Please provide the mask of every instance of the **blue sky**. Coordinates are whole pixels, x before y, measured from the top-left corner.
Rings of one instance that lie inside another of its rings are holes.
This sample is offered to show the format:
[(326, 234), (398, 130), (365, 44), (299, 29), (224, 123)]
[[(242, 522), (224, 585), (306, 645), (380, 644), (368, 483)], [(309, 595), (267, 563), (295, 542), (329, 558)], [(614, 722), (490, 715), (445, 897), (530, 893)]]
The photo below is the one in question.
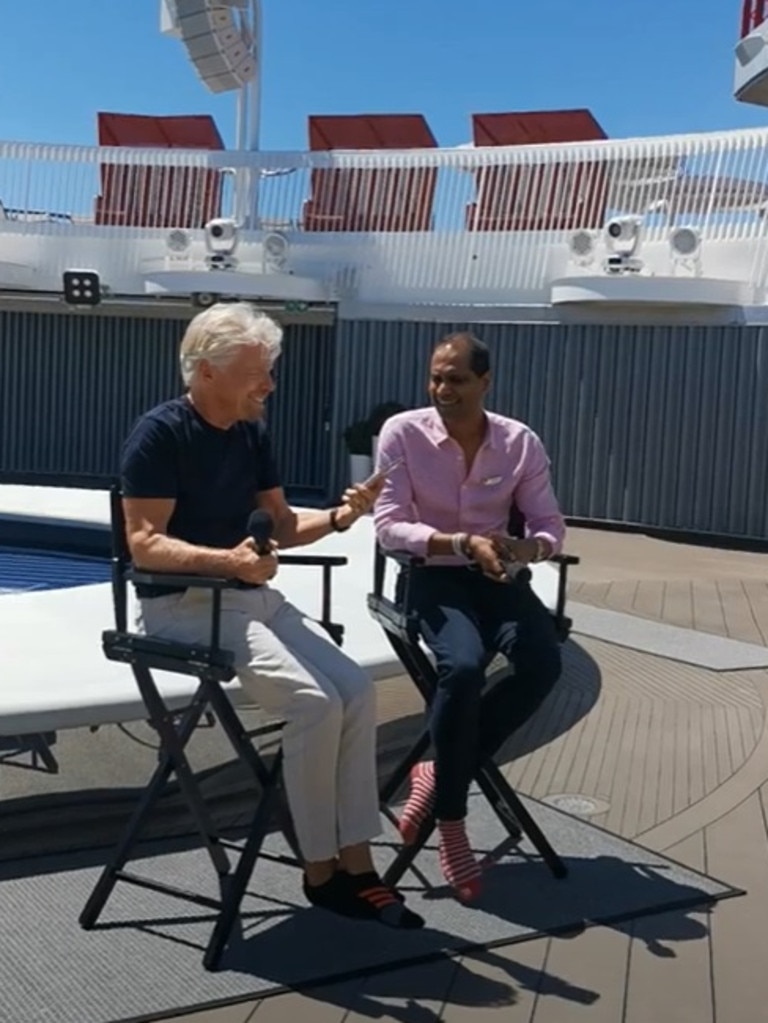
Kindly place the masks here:
[[(588, 106), (612, 138), (767, 125), (768, 110), (739, 104), (732, 98), (733, 52), (739, 29), (741, 0), (472, 0), (264, 0), (264, 37), (262, 148), (276, 150), (306, 149), (306, 116), (311, 113), (423, 112), (441, 144), (453, 146), (469, 139), (471, 113)], [(211, 113), (229, 146), (234, 143), (234, 96), (213, 96), (199, 83), (180, 42), (159, 34), (159, 0), (32, 0), (4, 5), (0, 43), (0, 139), (93, 144), (97, 110), (154, 114)]]

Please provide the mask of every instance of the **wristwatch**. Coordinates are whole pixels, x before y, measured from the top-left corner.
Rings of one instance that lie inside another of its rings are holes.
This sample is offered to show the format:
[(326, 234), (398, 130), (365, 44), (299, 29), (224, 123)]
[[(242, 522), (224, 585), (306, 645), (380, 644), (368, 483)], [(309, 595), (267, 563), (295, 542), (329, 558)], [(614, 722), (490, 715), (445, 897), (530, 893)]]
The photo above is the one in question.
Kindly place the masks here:
[(347, 531), (351, 527), (352, 523), (345, 526), (339, 526), (337, 519), (339, 508), (334, 508), (330, 510), (330, 522), (331, 530), (339, 533)]
[(535, 539), (537, 546), (537, 552), (534, 561), (537, 562), (548, 560), (549, 554), (549, 544), (543, 537), (537, 536), (533, 538)]

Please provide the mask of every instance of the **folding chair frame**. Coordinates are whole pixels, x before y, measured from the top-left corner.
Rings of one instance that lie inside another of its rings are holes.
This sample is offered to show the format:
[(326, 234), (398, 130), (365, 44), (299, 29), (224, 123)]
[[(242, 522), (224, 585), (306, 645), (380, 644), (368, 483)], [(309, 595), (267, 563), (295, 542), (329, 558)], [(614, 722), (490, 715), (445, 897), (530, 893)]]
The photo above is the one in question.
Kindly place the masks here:
[[(221, 596), (224, 589), (238, 588), (237, 581), (208, 577), (138, 571), (131, 568), (120, 491), (116, 485), (111, 491), (112, 545), (112, 579), (116, 629), (103, 632), (102, 643), (106, 658), (129, 664), (161, 746), (158, 764), (121, 837), (78, 919), (84, 930), (94, 928), (118, 880), (179, 898), (216, 911), (216, 920), (202, 959), (206, 970), (216, 970), (237, 919), (243, 897), (259, 856), (296, 866), (301, 865), (298, 846), (281, 787), (282, 748), (278, 750), (269, 768), (251, 741), (222, 685), (236, 676), (232, 653), (220, 647)], [(215, 899), (135, 874), (125, 869), (140, 833), (173, 773), (221, 884), (221, 899)], [(262, 793), (243, 846), (224, 840), (215, 828), (184, 750), (203, 715), (210, 710), (216, 716), (237, 757), (249, 767)], [(178, 643), (127, 631), (127, 583), (155, 585), (173, 585), (206, 589), (212, 592), (211, 636), (207, 646)], [(331, 569), (347, 563), (346, 556), (281, 555), (281, 562), (322, 567), (323, 575), (321, 623), (339, 646), (343, 640), (344, 626), (331, 620)], [(181, 714), (168, 708), (151, 673), (158, 669), (197, 677), (199, 684), (191, 701)], [(261, 848), (272, 820), (277, 822), (294, 856), (272, 855)], [(283, 722), (269, 723), (257, 731), (258, 735), (277, 734), (282, 730)], [(241, 854), (233, 872), (226, 850)]]
[[(383, 628), (394, 651), (424, 699), (427, 709), (432, 703), (437, 685), (437, 673), (420, 644), (417, 616), (412, 609), (409, 592), (410, 575), (406, 577), (402, 603), (398, 605), (383, 595), (387, 559), (391, 559), (410, 571), (417, 570), (423, 561), (404, 554), (384, 551), (377, 545), (375, 552), (373, 592), (367, 598), (369, 611)], [(567, 876), (567, 868), (491, 757), (482, 760), (473, 778), (511, 839), (516, 840), (525, 834), (555, 877), (559, 879)], [(395, 823), (394, 815), (388, 808), (389, 803), (408, 777), (411, 769), (431, 746), (430, 729), (425, 728), (411, 749), (402, 759), (380, 790), (380, 802), (387, 817)], [(414, 843), (402, 846), (384, 875), (385, 884), (395, 885), (412, 866), (418, 854), (429, 839), (436, 825), (431, 815), (423, 824)], [(568, 555), (558, 555), (551, 559), (559, 564), (558, 598), (554, 616), (558, 637), (562, 643), (570, 633), (571, 622), (564, 612), (566, 596), (568, 566), (579, 562), (579, 558)]]

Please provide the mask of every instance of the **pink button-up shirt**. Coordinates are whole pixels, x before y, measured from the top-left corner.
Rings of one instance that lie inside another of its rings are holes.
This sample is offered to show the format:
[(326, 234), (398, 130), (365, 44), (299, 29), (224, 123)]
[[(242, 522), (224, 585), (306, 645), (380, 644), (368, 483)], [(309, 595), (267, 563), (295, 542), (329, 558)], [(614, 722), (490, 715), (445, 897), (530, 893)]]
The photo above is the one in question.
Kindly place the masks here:
[[(458, 443), (449, 436), (438, 413), (431, 407), (399, 413), (386, 421), (379, 436), (377, 468), (404, 456), (405, 462), (391, 472), (374, 507), (374, 524), (378, 541), (384, 549), (403, 551), (426, 558), (428, 541), (433, 533), (506, 533), (513, 499), (526, 521), (526, 535), (548, 539), (555, 553), (561, 550), (566, 527), (551, 485), (548, 456), (539, 437), (524, 423), (486, 411), (488, 426), (485, 439), (467, 475), (464, 455)], [(451, 564), (462, 563), (453, 557), (430, 557), (430, 564)]]

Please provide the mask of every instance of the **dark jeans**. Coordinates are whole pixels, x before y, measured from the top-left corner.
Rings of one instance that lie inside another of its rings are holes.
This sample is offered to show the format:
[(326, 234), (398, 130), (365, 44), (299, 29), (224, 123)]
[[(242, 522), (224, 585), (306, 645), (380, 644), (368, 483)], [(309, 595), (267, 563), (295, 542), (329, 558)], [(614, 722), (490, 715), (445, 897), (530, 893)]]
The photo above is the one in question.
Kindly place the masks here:
[[(477, 571), (459, 566), (406, 569), (397, 582), (401, 598), (407, 571), (410, 575), (410, 604), (418, 615), (422, 637), (436, 657), (438, 684), (430, 715), (430, 729), (435, 751), (436, 793), (436, 817), (440, 820), (457, 820), (466, 817), (468, 788), (480, 761), (494, 754), (510, 734), (522, 725), (536, 710), (553, 687), (561, 673), (560, 648), (552, 616), (526, 582), (497, 583)], [(485, 670), (490, 655), (501, 651), (514, 666), (514, 676), (491, 689), (485, 697), (480, 697), (486, 681)]]

